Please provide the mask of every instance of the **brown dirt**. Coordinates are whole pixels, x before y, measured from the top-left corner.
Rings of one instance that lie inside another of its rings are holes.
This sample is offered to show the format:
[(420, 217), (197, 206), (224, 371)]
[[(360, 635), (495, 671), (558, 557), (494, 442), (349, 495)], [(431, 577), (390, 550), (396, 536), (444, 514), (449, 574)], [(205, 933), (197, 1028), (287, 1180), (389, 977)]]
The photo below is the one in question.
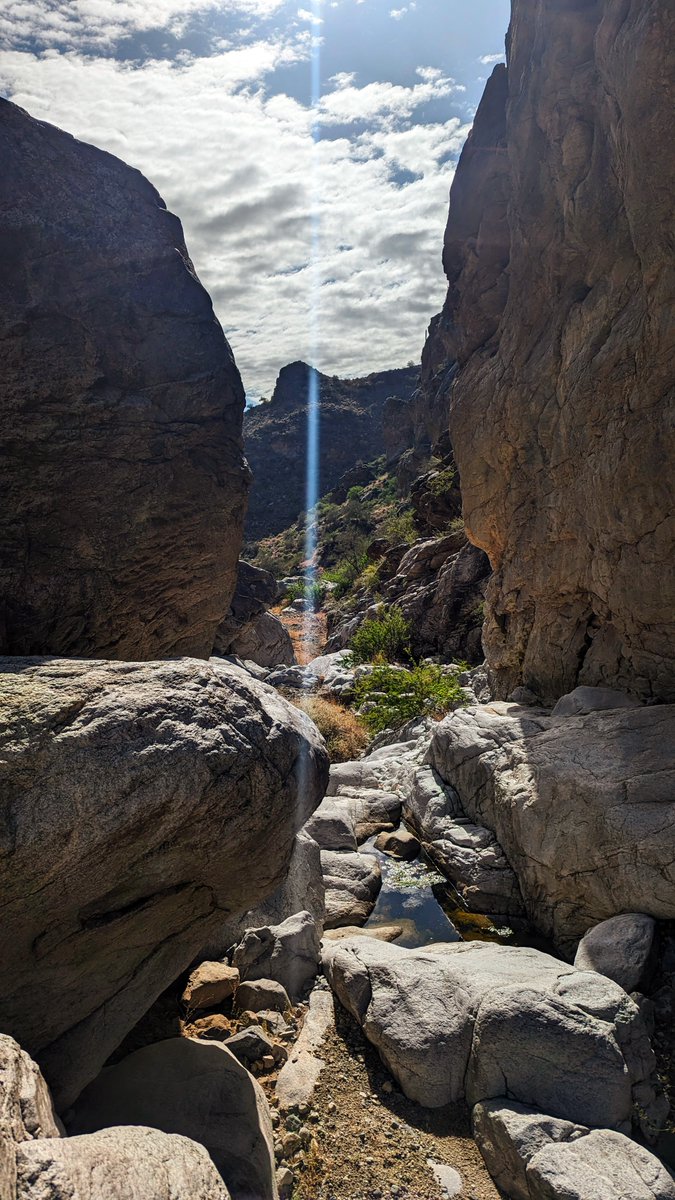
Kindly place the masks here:
[(327, 620), (326, 613), (322, 611), (313, 614), (299, 613), (285, 613), (278, 607), (271, 610), (274, 614), (279, 617), (290, 635), (298, 664), (305, 665), (313, 659), (322, 653), (327, 637)]
[(468, 1111), (462, 1103), (431, 1111), (411, 1102), (401, 1093), (352, 1018), (336, 1002), (336, 1030), (328, 1035), (320, 1053), (326, 1064), (317, 1086), (306, 1123), (312, 1134), (311, 1147), (287, 1163), (297, 1177), (292, 1200), (414, 1200), (444, 1200), (445, 1195), (427, 1163), (427, 1158), (454, 1167), (465, 1181), (461, 1200), (497, 1200), (502, 1195), (490, 1178), (471, 1135)]

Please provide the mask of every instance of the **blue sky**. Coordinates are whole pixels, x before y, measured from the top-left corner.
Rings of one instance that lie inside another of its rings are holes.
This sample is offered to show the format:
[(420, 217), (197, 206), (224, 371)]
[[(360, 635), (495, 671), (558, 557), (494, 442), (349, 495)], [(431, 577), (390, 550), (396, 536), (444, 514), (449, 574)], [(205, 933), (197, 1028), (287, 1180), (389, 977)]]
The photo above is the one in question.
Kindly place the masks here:
[[(0, 90), (32, 113), (114, 153), (145, 172), (183, 222), (188, 248), (232, 345), (249, 395), (269, 394), (279, 368), (290, 360), (314, 356), (321, 370), (350, 377), (418, 360), (428, 320), (441, 305), (445, 287), (440, 260), (449, 185), (487, 75), (502, 54), (510, 0), (306, 0), (306, 5), (280, 0), (224, 0), (215, 6), (198, 0), (6, 0), (0, 18)], [(319, 108), (311, 109), (312, 60), (320, 66)]]

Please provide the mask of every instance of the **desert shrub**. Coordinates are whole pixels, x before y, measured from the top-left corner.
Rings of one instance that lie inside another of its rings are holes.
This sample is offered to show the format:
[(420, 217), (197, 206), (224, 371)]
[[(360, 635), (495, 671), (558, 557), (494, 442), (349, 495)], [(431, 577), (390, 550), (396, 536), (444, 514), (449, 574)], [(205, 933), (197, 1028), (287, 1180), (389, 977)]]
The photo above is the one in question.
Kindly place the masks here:
[(370, 735), (363, 721), (352, 711), (334, 700), (322, 697), (305, 696), (291, 701), (314, 721), (325, 740), (331, 762), (346, 762), (358, 757), (370, 739)]
[(439, 497), (452, 489), (456, 476), (456, 470), (454, 466), (450, 466), (435, 473), (428, 481), (428, 490), (435, 496)]
[(380, 584), (380, 571), (383, 560), (375, 562), (370, 562), (361, 572), (355, 581), (355, 587), (358, 589), (364, 589), (371, 593), (376, 592)]
[(300, 580), (290, 586), (286, 593), (285, 599), (288, 604), (297, 599), (301, 599), (310, 601), (313, 609), (319, 609), (323, 603), (326, 593), (325, 585), (320, 581), (315, 580), (308, 584), (305, 580)]
[(419, 534), (416, 528), (412, 511), (408, 510), (403, 512), (392, 514), (384, 519), (378, 529), (378, 535), (385, 538), (390, 546), (413, 542), (418, 538)]
[(355, 582), (368, 563), (366, 553), (362, 553), (352, 558), (345, 558), (338, 562), (335, 567), (324, 571), (324, 579), (335, 584), (332, 594), (336, 600), (342, 599), (352, 588)]
[(440, 717), (455, 707), (467, 703), (456, 674), (451, 674), (436, 664), (421, 664), (408, 668), (398, 668), (387, 665), (376, 666), (371, 673), (355, 681), (355, 702), (358, 707), (365, 705), (370, 709), (361, 717), (369, 729), (374, 734), (388, 728), (397, 728), (416, 717), (425, 715)]
[(354, 664), (377, 661), (393, 662), (410, 658), (410, 623), (404, 616), (400, 608), (394, 606), (386, 612), (373, 619), (366, 619), (354, 634), (349, 648)]

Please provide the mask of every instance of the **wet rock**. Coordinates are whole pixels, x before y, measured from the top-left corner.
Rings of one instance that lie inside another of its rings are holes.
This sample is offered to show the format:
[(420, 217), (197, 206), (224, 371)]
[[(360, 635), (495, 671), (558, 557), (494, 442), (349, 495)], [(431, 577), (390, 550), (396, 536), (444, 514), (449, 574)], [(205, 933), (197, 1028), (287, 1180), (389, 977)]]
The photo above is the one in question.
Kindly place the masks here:
[(158, 1200), (173, 1200), (180, 1196), (189, 1196), (191, 1200), (230, 1200), (230, 1194), (204, 1146), (183, 1136), (161, 1132), (156, 1129), (125, 1125), (85, 1135), (59, 1139), (43, 1139), (22, 1144), (17, 1153), (18, 1174), (16, 1200), (57, 1200), (67, 1196), (71, 1200)]
[(418, 857), (421, 848), (420, 843), (416, 837), (403, 827), (391, 832), (383, 832), (376, 838), (375, 847), (384, 853), (405, 861), (411, 861)]
[(105, 1070), (87, 1087), (65, 1120), (70, 1134), (88, 1133), (118, 1125), (143, 1125), (192, 1138), (207, 1149), (234, 1200), (277, 1200), (270, 1112), (263, 1091), (247, 1071), (223, 1045), (177, 1037), (145, 1047)]
[(437, 726), (429, 752), (430, 763), (447, 785), (455, 789), (469, 819), (493, 831), (518, 879), (528, 915), (539, 930), (572, 956), (579, 938), (592, 926), (616, 914), (636, 911), (664, 920), (675, 916), (672, 838), (663, 833), (675, 826), (674, 773), (670, 747), (675, 741), (675, 706), (624, 708), (561, 718), (500, 702), (452, 713)]
[(479, 943), (437, 944), (426, 949), (408, 950), (366, 938), (323, 944), (324, 968), (334, 992), (357, 1020), (408, 1097), (432, 1108), (466, 1097), (471, 1105), (505, 1095), (507, 1085), (509, 1098), (533, 1104), (542, 1111), (574, 1122), (630, 1129), (633, 1100), (638, 1098), (648, 1119), (664, 1115), (655, 1080), (655, 1061), (639, 1010), (618, 985), (594, 973), (582, 972), (538, 951)]
[(229, 664), (219, 667), (189, 659), (147, 664), (55, 659), (10, 659), (0, 663), (0, 737), (13, 750), (4, 768), (3, 789), (13, 835), (2, 839), (0, 900), (3, 908), (5, 986), (0, 1001), (0, 1027), (19, 1039), (40, 1064), (59, 1106), (71, 1101), (160, 993), (186, 969), (222, 924), (223, 912), (243, 911), (282, 881), (296, 832), (321, 797), (327, 762), (314, 725), (272, 691)]
[(234, 967), (238, 969), (242, 980), (272, 979), (282, 984), (291, 999), (299, 999), (317, 974), (320, 958), (320, 932), (311, 913), (302, 911), (295, 914), (279, 925), (247, 930), (242, 940), (235, 950), (232, 959)]
[(365, 923), (373, 909), (382, 884), (381, 873), (378, 861), (374, 855), (355, 852), (321, 851), (321, 859), (326, 890), (326, 911), (325, 928), (330, 929), (344, 925)]
[(639, 989), (649, 965), (653, 946), (656, 925), (654, 919), (643, 913), (624, 913), (602, 922), (588, 931), (580, 941), (574, 962), (580, 970), (595, 970), (613, 980), (628, 992)]
[(235, 994), (235, 1004), (242, 1011), (250, 1011), (256, 1013), (269, 1008), (277, 1011), (283, 1014), (289, 1010), (291, 1006), (289, 997), (283, 985), (275, 980), (262, 978), (254, 981), (245, 981), (240, 984)]
[(0, 436), (3, 481), (0, 652), (7, 655), (56, 655), (140, 661), (191, 655), (207, 658), (234, 587), (248, 479), (240, 445), (244, 392), (230, 349), (188, 255), (179, 219), (167, 211), (155, 188), (138, 172), (110, 154), (79, 141), (3, 99), (0, 109), (0, 151), (4, 165), (1, 195), (5, 289), (0, 305), (0, 325), (5, 348), (0, 377), (6, 412)]
[(182, 1002), (191, 1010), (214, 1007), (233, 995), (239, 982), (239, 971), (225, 963), (215, 961), (205, 961), (191, 973), (182, 996)]

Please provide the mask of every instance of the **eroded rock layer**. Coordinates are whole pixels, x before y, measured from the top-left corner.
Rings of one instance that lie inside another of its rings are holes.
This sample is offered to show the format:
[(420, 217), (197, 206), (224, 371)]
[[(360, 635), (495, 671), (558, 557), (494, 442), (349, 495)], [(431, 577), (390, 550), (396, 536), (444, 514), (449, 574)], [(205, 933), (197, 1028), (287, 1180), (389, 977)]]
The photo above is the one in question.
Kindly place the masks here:
[(523, 682), (548, 701), (580, 683), (617, 685), (644, 697), (675, 698), (673, 539), (673, 304), (675, 285), (672, 243), (673, 159), (670, 148), (673, 102), (675, 11), (667, 0), (513, 0), (506, 68), (498, 65), (486, 89), (453, 184), (444, 251), (449, 287), (444, 313), (434, 322), (425, 354), (425, 388), (437, 407), (439, 389), (450, 408), (450, 435), (461, 474), (465, 519), (471, 539), (489, 554), (494, 573), (489, 587), (484, 642), (500, 696)]
[(49, 659), (0, 659), (0, 899), (3, 915), (3, 987), (0, 1002), (0, 1026), (37, 1058), (60, 1106), (74, 1098), (153, 1002), (228, 920), (272, 892), (283, 881), (297, 831), (322, 799), (328, 763), (316, 729), (304, 715), (238, 668), (190, 659), (148, 664)]
[(141, 660), (186, 654), (208, 657), (234, 588), (247, 479), (241, 448), (242, 385), (228, 345), (189, 258), (180, 224), (145, 177), (114, 157), (28, 115), (7, 101), (0, 100), (0, 233), (3, 267), (0, 307), (2, 422), (0, 433), (0, 541), (0, 653), (73, 655)]

